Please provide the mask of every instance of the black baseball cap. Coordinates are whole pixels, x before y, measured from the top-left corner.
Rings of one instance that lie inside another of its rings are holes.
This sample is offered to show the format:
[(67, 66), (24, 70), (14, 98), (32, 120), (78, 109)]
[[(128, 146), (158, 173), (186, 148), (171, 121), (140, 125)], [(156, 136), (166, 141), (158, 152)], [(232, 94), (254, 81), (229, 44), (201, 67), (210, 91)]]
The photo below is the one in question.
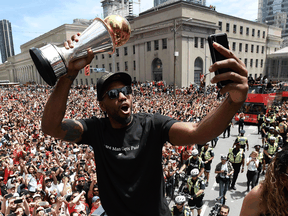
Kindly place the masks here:
[(128, 74), (124, 72), (120, 72), (116, 73), (109, 72), (101, 77), (97, 82), (97, 99), (100, 101), (102, 101), (103, 98), (102, 97), (105, 92), (104, 92), (108, 85), (114, 81), (120, 81), (124, 83), (125, 85), (130, 86), (132, 82), (131, 76)]

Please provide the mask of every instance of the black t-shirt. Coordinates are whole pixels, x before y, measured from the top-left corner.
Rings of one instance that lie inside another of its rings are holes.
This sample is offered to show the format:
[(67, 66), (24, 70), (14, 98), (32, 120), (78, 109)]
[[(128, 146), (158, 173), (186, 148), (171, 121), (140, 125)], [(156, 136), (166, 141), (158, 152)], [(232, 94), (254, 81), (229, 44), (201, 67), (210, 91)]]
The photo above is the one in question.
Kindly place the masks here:
[(171, 215), (169, 208), (164, 195), (164, 181), (161, 160), (163, 144), (169, 140), (169, 134), (170, 127), (177, 121), (169, 117), (163, 116), (158, 114), (152, 115), (144, 113), (133, 114), (133, 120), (127, 127), (120, 129), (113, 129), (108, 118), (100, 119), (93, 117), (90, 119), (80, 120), (84, 127), (84, 132), (81, 143), (91, 145), (94, 150), (100, 198), (103, 206), (109, 216), (117, 216), (121, 215), (130, 216), (141, 215), (146, 216), (149, 207), (149, 215), (162, 216)]

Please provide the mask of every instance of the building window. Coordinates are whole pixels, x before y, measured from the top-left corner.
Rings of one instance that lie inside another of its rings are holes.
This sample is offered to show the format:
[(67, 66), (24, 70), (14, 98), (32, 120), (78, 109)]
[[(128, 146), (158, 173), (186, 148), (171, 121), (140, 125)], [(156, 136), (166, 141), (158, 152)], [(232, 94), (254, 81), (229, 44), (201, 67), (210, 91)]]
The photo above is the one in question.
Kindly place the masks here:
[(252, 29), (252, 35), (254, 38), (255, 34), (255, 29)]
[(112, 63), (109, 63), (109, 71), (112, 72)]
[(239, 43), (239, 52), (242, 52), (242, 43)]
[(154, 50), (159, 50), (159, 40), (154, 40)]
[(111, 56), (113, 55), (109, 54), (109, 58), (113, 57)]
[(195, 37), (194, 46), (196, 48), (198, 48), (198, 37)]
[(256, 48), (256, 53), (259, 53), (259, 45), (257, 45)]
[(147, 51), (151, 51), (151, 42), (149, 42), (151, 41), (147, 42)]
[(167, 49), (167, 38), (163, 39), (162, 40), (162, 49)]
[(250, 62), (250, 67), (253, 67), (253, 59), (251, 59)]
[(204, 38), (201, 38), (200, 47), (203, 48), (204, 48)]
[(263, 38), (265, 38), (265, 31), (263, 31)]
[(86, 85), (88, 85), (88, 79), (87, 78), (85, 79)]
[(259, 39), (260, 36), (260, 30), (258, 30), (257, 35)]
[(222, 23), (223, 22), (219, 21), (218, 26), (219, 26), (219, 30), (222, 31)]
[(102, 55), (102, 59), (106, 58), (105, 57), (103, 53)]
[(229, 32), (230, 28), (230, 23), (226, 23), (226, 32)]
[(262, 58), (260, 63), (261, 69), (263, 66), (263, 60)]
[(236, 42), (233, 42), (232, 45), (232, 50), (235, 51), (236, 49)]
[(83, 81), (84, 80), (80, 79), (80, 84), (83, 85)]
[(248, 37), (249, 33), (249, 27), (246, 27), (246, 34)]
[(240, 33), (242, 36), (243, 32), (243, 26), (240, 26)]
[(248, 44), (245, 44), (245, 52), (248, 52)]
[(124, 64), (125, 66), (125, 71), (128, 71), (128, 62), (126, 60)]
[(128, 48), (126, 47), (124, 47), (124, 55), (127, 56), (128, 54)]
[(245, 66), (247, 67), (247, 58), (245, 58), (244, 61)]
[(254, 51), (254, 45), (252, 43), (251, 48), (251, 53), (255, 52)]
[(102, 64), (102, 68), (106, 69), (105, 68), (105, 64)]
[(116, 63), (117, 71), (121, 71), (120, 70), (119, 62)]
[(258, 65), (258, 59), (256, 59), (255, 66), (257, 69)]
[(75, 80), (76, 84), (77, 86), (78, 84), (78, 79)]
[(233, 27), (233, 33), (235, 34), (237, 30), (237, 25), (234, 24)]
[(116, 56), (119, 57), (119, 49), (116, 49)]
[(98, 68), (98, 65), (96, 65), (96, 68)]
[(135, 71), (136, 69), (136, 61), (133, 61), (133, 67)]
[(95, 59), (98, 60), (98, 56), (96, 55), (95, 54)]
[(135, 45), (133, 45), (133, 54), (137, 53), (136, 52)]
[(94, 84), (93, 78), (91, 78), (91, 84)]
[(82, 68), (80, 71), (80, 74), (82, 74), (83, 70)]
[(262, 46), (262, 48), (261, 53), (264, 54), (264, 46)]

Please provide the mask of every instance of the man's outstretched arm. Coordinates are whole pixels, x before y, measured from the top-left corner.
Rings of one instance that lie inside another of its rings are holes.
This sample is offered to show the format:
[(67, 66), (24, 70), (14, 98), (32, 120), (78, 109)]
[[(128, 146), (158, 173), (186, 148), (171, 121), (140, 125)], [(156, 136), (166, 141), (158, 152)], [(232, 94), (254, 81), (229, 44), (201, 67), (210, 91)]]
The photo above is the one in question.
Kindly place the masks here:
[(234, 82), (229, 84), (222, 88), (220, 92), (223, 94), (228, 92), (230, 94), (223, 103), (219, 107), (212, 111), (199, 123), (178, 122), (173, 124), (169, 132), (169, 141), (174, 145), (181, 146), (179, 145), (199, 144), (203, 144), (211, 140), (216, 137), (223, 132), (228, 125), (235, 114), (240, 108), (244, 102), (247, 96), (248, 88), (248, 82), (247, 77), (248, 73), (246, 68), (242, 61), (240, 60), (229, 50), (214, 42), (213, 46), (223, 55), (228, 59), (214, 63), (209, 69), (210, 72), (213, 72), (221, 68), (231, 68), (234, 72), (229, 72), (217, 75), (211, 80), (212, 83), (216, 83), (220, 81), (228, 80), (232, 80)]

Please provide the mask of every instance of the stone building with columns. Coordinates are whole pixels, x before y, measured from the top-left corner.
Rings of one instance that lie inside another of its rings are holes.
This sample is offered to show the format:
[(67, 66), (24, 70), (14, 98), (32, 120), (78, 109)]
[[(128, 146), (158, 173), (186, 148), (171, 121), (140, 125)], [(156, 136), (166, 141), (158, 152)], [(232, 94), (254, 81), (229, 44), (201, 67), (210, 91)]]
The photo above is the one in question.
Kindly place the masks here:
[(264, 74), (267, 76), (268, 76), (269, 80), (275, 80), (288, 81), (288, 47), (286, 47), (282, 49), (268, 55), (267, 56), (267, 57)]
[[(167, 84), (172, 84), (175, 82), (177, 86), (185, 87), (193, 83), (200, 83), (200, 74), (205, 74), (211, 64), (210, 52), (207, 41), (207, 37), (211, 34), (223, 32), (227, 33), (231, 50), (246, 64), (249, 73), (256, 77), (263, 73), (267, 54), (272, 53), (280, 49), (281, 39), (281, 29), (263, 24), (243, 19), (220, 13), (208, 7), (181, 0), (174, 0), (150, 9), (142, 13), (137, 17), (130, 21), (132, 32), (130, 39), (124, 46), (117, 48), (114, 54), (110, 55), (106, 53), (96, 55), (90, 66), (92, 68), (89, 76), (85, 76), (84, 71), (80, 71), (74, 82), (76, 84), (90, 85), (96, 83), (98, 78), (104, 73), (95, 73), (93, 68), (105, 68), (105, 70), (115, 72), (124, 71), (130, 74), (133, 79), (138, 81), (165, 80)], [(37, 83), (43, 83), (29, 55), (28, 51), (30, 47), (41, 47), (48, 43), (58, 44), (69, 38), (75, 33), (83, 31), (87, 26), (71, 24), (65, 24), (26, 43), (21, 46), (21, 54), (12, 57), (4, 64), (0, 65), (0, 79), (8, 79), (11, 81), (18, 81), (22, 83), (33, 81)], [(208, 84), (213, 74), (208, 74), (206, 80)]]

